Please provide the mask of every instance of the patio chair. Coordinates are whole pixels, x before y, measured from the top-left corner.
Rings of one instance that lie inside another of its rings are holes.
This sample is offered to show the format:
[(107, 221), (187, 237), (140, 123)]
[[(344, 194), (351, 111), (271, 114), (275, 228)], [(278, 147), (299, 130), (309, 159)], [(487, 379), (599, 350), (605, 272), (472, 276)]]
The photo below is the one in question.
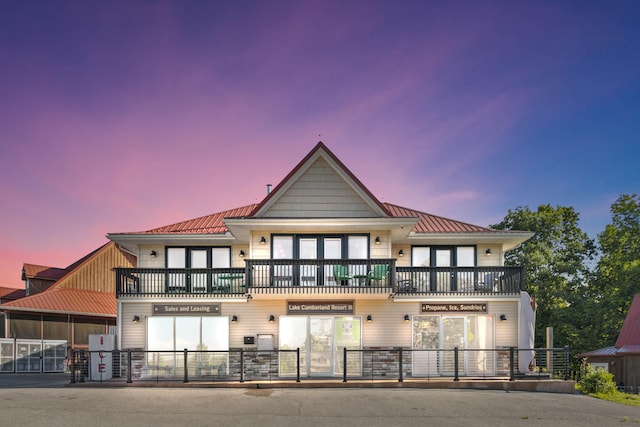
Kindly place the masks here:
[(386, 264), (375, 264), (369, 274), (369, 281), (386, 281), (389, 273), (389, 266)]
[(348, 285), (348, 281), (354, 277), (349, 275), (348, 268), (343, 265), (333, 265), (333, 274), (334, 280), (342, 286)]

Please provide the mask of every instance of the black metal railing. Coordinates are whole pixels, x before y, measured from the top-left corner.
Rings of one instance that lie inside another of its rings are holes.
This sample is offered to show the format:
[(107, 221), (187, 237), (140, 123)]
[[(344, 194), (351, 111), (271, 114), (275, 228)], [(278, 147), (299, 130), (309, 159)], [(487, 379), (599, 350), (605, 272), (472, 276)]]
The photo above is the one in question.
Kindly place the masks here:
[(401, 295), (516, 295), (524, 288), (522, 267), (396, 267), (395, 259), (370, 259), (356, 260), (334, 259), (298, 260), (246, 259), (244, 268), (178, 269), (116, 268), (117, 296), (178, 296), (193, 297), (204, 296), (235, 297), (255, 293), (284, 294), (307, 293), (395, 293)]
[[(317, 378), (307, 372), (308, 364), (306, 350), (298, 348), (266, 351), (251, 349), (242, 349), (223, 351), (190, 350), (176, 351), (129, 350), (121, 351), (97, 351), (73, 350), (71, 357), (71, 383), (91, 381), (98, 382), (110, 381), (131, 383), (136, 382), (233, 382), (260, 381), (297, 381)], [(523, 379), (548, 380), (570, 380), (569, 348), (549, 348), (525, 349), (513, 347), (486, 349), (465, 349), (456, 347), (447, 349), (409, 349), (397, 348), (375, 349), (343, 349), (334, 353), (334, 380), (345, 382), (352, 380), (396, 380), (402, 383), (405, 379), (426, 380), (433, 378), (448, 378), (458, 382), (462, 378), (500, 379), (512, 381)], [(519, 369), (519, 355), (532, 361), (523, 371)]]
[(400, 294), (414, 294), (418, 295), (431, 294), (450, 294), (454, 295), (487, 294), (517, 294), (524, 289), (523, 273), (523, 267), (505, 267), (493, 266), (491, 267), (397, 267), (396, 272), (397, 289), (395, 291)]
[[(486, 349), (465, 349), (456, 347), (447, 349), (365, 349), (357, 350), (343, 348), (343, 382), (353, 379), (390, 379), (397, 378), (400, 383), (406, 378), (421, 379), (448, 377), (458, 382), (461, 377), (490, 379), (495, 378), (504, 378), (513, 381), (520, 379), (555, 379), (570, 380), (570, 365), (569, 348), (524, 349), (513, 347)], [(522, 371), (519, 367), (519, 356), (524, 357), (533, 357), (532, 362)]]

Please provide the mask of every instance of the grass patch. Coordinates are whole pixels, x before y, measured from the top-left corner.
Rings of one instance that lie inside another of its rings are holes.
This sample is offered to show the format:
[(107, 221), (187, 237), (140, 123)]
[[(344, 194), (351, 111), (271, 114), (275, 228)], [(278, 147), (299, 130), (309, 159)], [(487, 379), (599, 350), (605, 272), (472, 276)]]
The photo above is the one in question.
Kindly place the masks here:
[(616, 391), (611, 393), (590, 393), (589, 396), (604, 400), (610, 401), (623, 404), (630, 406), (640, 407), (640, 395), (629, 394)]

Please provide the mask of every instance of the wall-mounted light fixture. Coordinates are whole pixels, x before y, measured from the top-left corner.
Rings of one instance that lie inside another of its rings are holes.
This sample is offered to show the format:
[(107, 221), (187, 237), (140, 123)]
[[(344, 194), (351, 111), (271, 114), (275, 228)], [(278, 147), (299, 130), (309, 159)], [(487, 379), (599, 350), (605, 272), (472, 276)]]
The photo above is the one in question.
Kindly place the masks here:
[(275, 317), (272, 313), (269, 317), (269, 321), (270, 323), (274, 323), (275, 321)]
[(500, 320), (502, 321), (506, 321), (507, 320), (507, 316), (505, 314), (501, 314), (500, 316)]
[(372, 322), (372, 315), (368, 314), (370, 315), (367, 315), (367, 319), (366, 317), (367, 322), (370, 322), (368, 323)]
[(244, 250), (240, 250), (239, 255), (239, 257), (243, 258), (244, 256), (245, 258), (245, 252)]
[(485, 255), (487, 256), (491, 256), (492, 252), (490, 248), (488, 248), (487, 250), (486, 248)]
[(410, 322), (410, 316), (407, 314), (405, 314), (404, 317), (404, 322)]
[(238, 321), (238, 317), (237, 315), (233, 315), (231, 319), (232, 324), (233, 323), (237, 323)]
[(156, 257), (157, 256), (157, 252), (154, 250), (153, 249), (150, 253), (151, 258), (152, 257)]
[(403, 249), (400, 249), (398, 253), (398, 254), (399, 257), (403, 257), (404, 256), (404, 252)]
[(132, 321), (134, 323), (138, 323), (140, 321), (140, 317), (138, 315), (134, 315)]
[(266, 243), (266, 239), (263, 235), (260, 240), (260, 244), (263, 245), (267, 244)]
[(381, 243), (380, 237), (378, 236), (376, 236), (375, 240), (375, 244), (378, 245)]

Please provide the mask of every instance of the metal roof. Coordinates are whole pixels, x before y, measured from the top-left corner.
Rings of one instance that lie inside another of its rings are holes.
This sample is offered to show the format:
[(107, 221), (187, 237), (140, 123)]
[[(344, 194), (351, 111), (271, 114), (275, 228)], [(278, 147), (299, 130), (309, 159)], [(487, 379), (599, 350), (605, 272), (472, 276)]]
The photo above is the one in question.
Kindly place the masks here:
[(639, 295), (635, 295), (628, 312), (615, 345), (616, 348), (620, 349), (626, 346), (640, 346), (640, 293)]
[(442, 217), (388, 203), (383, 203), (393, 217), (418, 217), (419, 221), (413, 229), (414, 233), (456, 233), (485, 232), (496, 233), (496, 230)]
[(79, 289), (56, 287), (41, 293), (23, 298), (0, 305), (0, 309), (12, 311), (28, 311), (44, 313), (81, 314), (86, 315), (115, 317), (117, 312), (115, 292), (104, 292), (90, 291)]

